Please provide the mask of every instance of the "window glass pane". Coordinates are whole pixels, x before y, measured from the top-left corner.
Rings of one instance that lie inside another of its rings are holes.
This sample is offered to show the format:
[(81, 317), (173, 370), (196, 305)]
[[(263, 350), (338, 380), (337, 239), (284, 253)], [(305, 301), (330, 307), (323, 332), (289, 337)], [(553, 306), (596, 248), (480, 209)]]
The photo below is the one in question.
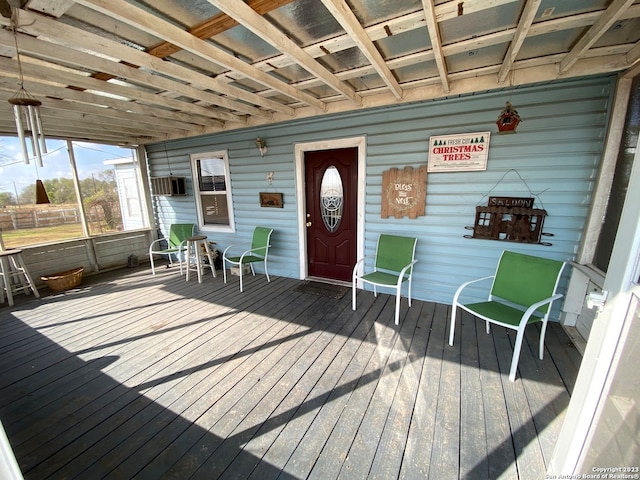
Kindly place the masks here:
[[(38, 167), (36, 161), (32, 157), (29, 165), (25, 164), (21, 157), (18, 139), (11, 137), (3, 137), (1, 147), (0, 174), (0, 226), (5, 247), (12, 248), (65, 240), (83, 236), (80, 211), (75, 192), (69, 158), (65, 142), (56, 140), (47, 140), (48, 154), (43, 154), (43, 167)], [(36, 204), (35, 184), (37, 179), (41, 180), (50, 201), (50, 204)]]
[(204, 225), (229, 225), (229, 219), (226, 195), (201, 195), (201, 201), (204, 217)]
[(191, 155), (191, 161), (193, 176), (193, 183), (196, 196), (199, 228), (211, 231), (226, 231), (233, 230), (233, 210), (231, 193), (228, 187), (229, 183), (228, 161), (226, 151), (197, 154)]
[(324, 173), (320, 189), (320, 197), (322, 216), (325, 226), (329, 232), (334, 232), (338, 227), (342, 218), (343, 204), (343, 191), (342, 180), (336, 166), (330, 166)]
[[(22, 159), (18, 138), (3, 136), (0, 140), (0, 228), (5, 248), (13, 248), (60, 241), (83, 237), (82, 214), (75, 188), (67, 141), (47, 139), (48, 153), (43, 155), (43, 167), (38, 167), (33, 158), (28, 166)], [(112, 146), (73, 142), (73, 148), (84, 209), (88, 219), (89, 233), (96, 234), (144, 227), (143, 205), (138, 184), (137, 163), (133, 162), (132, 150)], [(35, 184), (37, 179), (41, 180), (49, 198), (50, 204), (35, 204)], [(121, 204), (126, 204), (127, 217), (126, 222)]]
[(224, 163), (222, 159), (215, 158), (213, 159), (203, 159), (197, 161), (199, 176), (199, 186), (201, 192), (208, 191), (226, 191)]
[(136, 229), (145, 227), (145, 217), (143, 213), (142, 189), (139, 181), (138, 168), (134, 150), (80, 142), (73, 142), (74, 151), (80, 179), (80, 189), (90, 234), (95, 235)]

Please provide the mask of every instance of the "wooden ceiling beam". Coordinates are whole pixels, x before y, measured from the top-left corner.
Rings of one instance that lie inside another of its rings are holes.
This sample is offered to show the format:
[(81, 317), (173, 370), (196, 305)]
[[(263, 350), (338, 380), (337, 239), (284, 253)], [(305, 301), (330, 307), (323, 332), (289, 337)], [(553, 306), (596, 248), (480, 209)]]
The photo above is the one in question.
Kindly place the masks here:
[(52, 17), (59, 18), (66, 13), (67, 10), (75, 4), (75, 0), (29, 0), (20, 3), (24, 3), (21, 8), (39, 12)]
[(240, 60), (209, 43), (195, 37), (172, 24), (163, 20), (158, 17), (132, 5), (123, 0), (77, 0), (77, 3), (110, 16), (141, 30), (166, 40), (204, 59), (233, 70), (239, 71), (248, 78), (279, 91), (283, 94), (293, 99), (309, 105), (317, 109), (324, 110), (326, 104), (307, 93), (298, 90), (286, 83)]
[[(225, 13), (221, 13), (187, 29), (188, 32), (194, 36), (201, 39), (209, 39), (232, 28), (239, 23)], [(263, 15), (288, 4), (294, 0), (249, 0), (247, 3), (251, 8), (261, 15)], [(159, 58), (164, 58), (181, 50), (181, 48), (169, 42), (166, 41), (146, 49), (146, 52)]]
[[(44, 97), (56, 99), (61, 99), (71, 105), (75, 105), (79, 111), (97, 109), (104, 110), (104, 114), (118, 118), (121, 114), (125, 118), (133, 118), (139, 122), (154, 125), (161, 123), (170, 131), (183, 130), (198, 133), (203, 133), (206, 122), (199, 117), (150, 106), (93, 93), (83, 90), (73, 90), (61, 85), (59, 86), (33, 82), (26, 79), (24, 85), (26, 90), (44, 102)], [(0, 79), (0, 90), (4, 90), (13, 94), (16, 88), (16, 79), (5, 77)]]
[(292, 58), (303, 68), (320, 79), (327, 85), (350, 100), (357, 105), (361, 105), (361, 98), (354, 89), (338, 79), (337, 77), (291, 40), (290, 38), (243, 2), (235, 0), (207, 0), (212, 4), (234, 18), (245, 27), (286, 55)]
[[(253, 105), (259, 105), (267, 109), (293, 116), (294, 112), (292, 108), (237, 87), (232, 86), (223, 81), (173, 63), (164, 61), (148, 54), (106, 38), (31, 12), (20, 10), (19, 14), (23, 23), (20, 30), (34, 36), (40, 37), (57, 38), (62, 37), (66, 39), (66, 44), (75, 46), (78, 50), (83, 51), (89, 50), (103, 55), (108, 58), (119, 58), (125, 63), (141, 66), (147, 69), (188, 83), (202, 88), (216, 91), (232, 98), (236, 98)], [(239, 111), (247, 113), (242, 101), (233, 107)], [(0, 24), (8, 26), (11, 22), (0, 17)]]
[[(207, 123), (215, 123), (223, 125), (213, 114), (212, 110), (189, 103), (171, 99), (140, 90), (137, 90), (108, 82), (104, 82), (91, 78), (40, 65), (33, 65), (22, 62), (22, 71), (25, 77), (35, 82), (43, 81), (57, 83), (63, 85), (69, 85), (76, 86), (82, 89), (99, 91), (121, 98), (153, 105), (178, 112), (187, 120), (192, 114), (205, 118)], [(0, 57), (0, 72), (8, 73), (17, 77), (18, 73), (18, 66), (16, 61)]]
[(498, 74), (498, 83), (503, 83), (505, 80), (517, 56), (524, 41), (527, 36), (540, 4), (542, 0), (528, 0), (525, 5), (516, 29), (512, 40), (511, 41), (500, 70)]
[(380, 53), (371, 40), (353, 12), (347, 5), (344, 0), (321, 0), (324, 5), (347, 33), (356, 45), (367, 58), (373, 67), (397, 99), (402, 99), (402, 89)]
[(580, 57), (585, 52), (601, 37), (622, 14), (635, 0), (613, 0), (609, 6), (596, 21), (578, 41), (560, 64), (560, 73), (564, 73), (573, 66)]
[(448, 69), (443, 51), (441, 38), (433, 0), (422, 0), (425, 19), (432, 49), (444, 92), (448, 93), (450, 90), (448, 75)]
[[(187, 97), (214, 105), (234, 110), (241, 108), (238, 103), (217, 95), (197, 89), (189, 85), (171, 80), (157, 75), (153, 75), (145, 71), (76, 50), (42, 41), (28, 35), (17, 34), (19, 46), (21, 53), (42, 56), (49, 61), (74, 67), (81, 71), (87, 69), (113, 72), (113, 77), (138, 84), (147, 88), (154, 88), (158, 90), (168, 90)], [(9, 32), (0, 30), (0, 45), (12, 45), (14, 41), (13, 35)], [(216, 111), (215, 116), (223, 121), (238, 121), (238, 116), (224, 111)], [(255, 107), (247, 107), (248, 113), (256, 115), (267, 115)]]

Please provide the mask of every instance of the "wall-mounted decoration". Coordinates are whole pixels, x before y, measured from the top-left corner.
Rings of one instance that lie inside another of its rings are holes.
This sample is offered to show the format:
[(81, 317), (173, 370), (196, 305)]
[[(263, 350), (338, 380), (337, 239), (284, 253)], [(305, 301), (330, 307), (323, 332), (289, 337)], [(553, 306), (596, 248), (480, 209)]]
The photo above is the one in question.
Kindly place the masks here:
[(516, 133), (516, 128), (521, 121), (522, 121), (517, 111), (513, 107), (511, 103), (507, 101), (505, 108), (501, 112), (496, 122), (498, 127), (499, 133), (503, 134), (508, 133)]
[(261, 208), (262, 207), (283, 208), (283, 193), (265, 192), (259, 192), (260, 204)]
[(429, 142), (428, 172), (473, 171), (479, 171), (486, 170), (487, 160), (489, 150), (490, 132), (482, 132), (436, 136), (430, 137)]
[(391, 216), (395, 218), (401, 218), (405, 216), (414, 219), (425, 214), (426, 187), (427, 175), (427, 167), (423, 166), (416, 169), (412, 167), (405, 167), (402, 171), (395, 168), (383, 172), (382, 192), (381, 218), (387, 218)]
[(490, 197), (487, 206), (476, 206), (475, 226), (466, 228), (473, 231), (473, 235), (465, 235), (466, 238), (471, 238), (540, 244), (547, 246), (551, 243), (541, 241), (541, 235), (552, 236), (542, 232), (544, 219), (547, 215), (546, 210), (533, 208), (534, 204), (534, 198), (513, 197)]

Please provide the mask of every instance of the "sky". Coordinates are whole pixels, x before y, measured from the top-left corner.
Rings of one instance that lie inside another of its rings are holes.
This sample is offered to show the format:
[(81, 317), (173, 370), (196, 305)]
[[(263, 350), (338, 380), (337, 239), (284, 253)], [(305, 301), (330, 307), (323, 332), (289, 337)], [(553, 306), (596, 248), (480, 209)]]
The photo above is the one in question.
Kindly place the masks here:
[[(38, 167), (34, 157), (30, 157), (30, 165), (25, 164), (22, 158), (21, 148), (17, 137), (0, 137), (0, 192), (10, 192), (15, 196), (16, 192), (20, 193), (26, 186), (34, 184), (37, 178), (43, 180), (64, 177), (71, 178), (71, 171), (66, 141), (46, 139), (48, 153), (43, 155), (43, 167)], [(81, 142), (74, 142), (74, 151), (78, 172), (80, 179), (89, 177), (102, 171), (112, 169), (112, 166), (104, 165), (103, 161), (124, 158), (131, 158), (131, 149), (114, 146)], [(28, 149), (31, 153), (30, 139), (27, 139)]]

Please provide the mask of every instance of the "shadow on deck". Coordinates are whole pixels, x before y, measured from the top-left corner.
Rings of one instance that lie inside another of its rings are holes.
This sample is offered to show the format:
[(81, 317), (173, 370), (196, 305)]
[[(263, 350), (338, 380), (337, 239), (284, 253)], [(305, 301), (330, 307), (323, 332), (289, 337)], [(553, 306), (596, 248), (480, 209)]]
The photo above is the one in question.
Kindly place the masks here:
[(36, 300), (21, 296), (14, 308), (0, 307), (3, 334), (0, 340), (0, 416), (25, 478), (322, 478), (541, 478), (557, 438), (581, 358), (558, 324), (549, 324), (544, 361), (537, 360), (537, 327), (527, 333), (516, 382), (507, 381), (513, 341), (512, 332), (496, 327), (486, 336), (480, 323), (464, 315), (453, 348), (445, 342), (450, 306), (417, 301), (409, 309), (404, 300), (400, 328), (393, 325), (394, 298), (361, 291), (356, 312), (351, 311), (350, 294), (338, 299), (297, 292), (300, 281), (277, 277), (267, 284), (261, 275), (249, 279), (242, 295), (233, 276), (228, 284), (208, 275), (202, 284), (188, 283), (172, 268), (152, 277), (148, 269), (124, 270), (88, 278), (82, 288)]

